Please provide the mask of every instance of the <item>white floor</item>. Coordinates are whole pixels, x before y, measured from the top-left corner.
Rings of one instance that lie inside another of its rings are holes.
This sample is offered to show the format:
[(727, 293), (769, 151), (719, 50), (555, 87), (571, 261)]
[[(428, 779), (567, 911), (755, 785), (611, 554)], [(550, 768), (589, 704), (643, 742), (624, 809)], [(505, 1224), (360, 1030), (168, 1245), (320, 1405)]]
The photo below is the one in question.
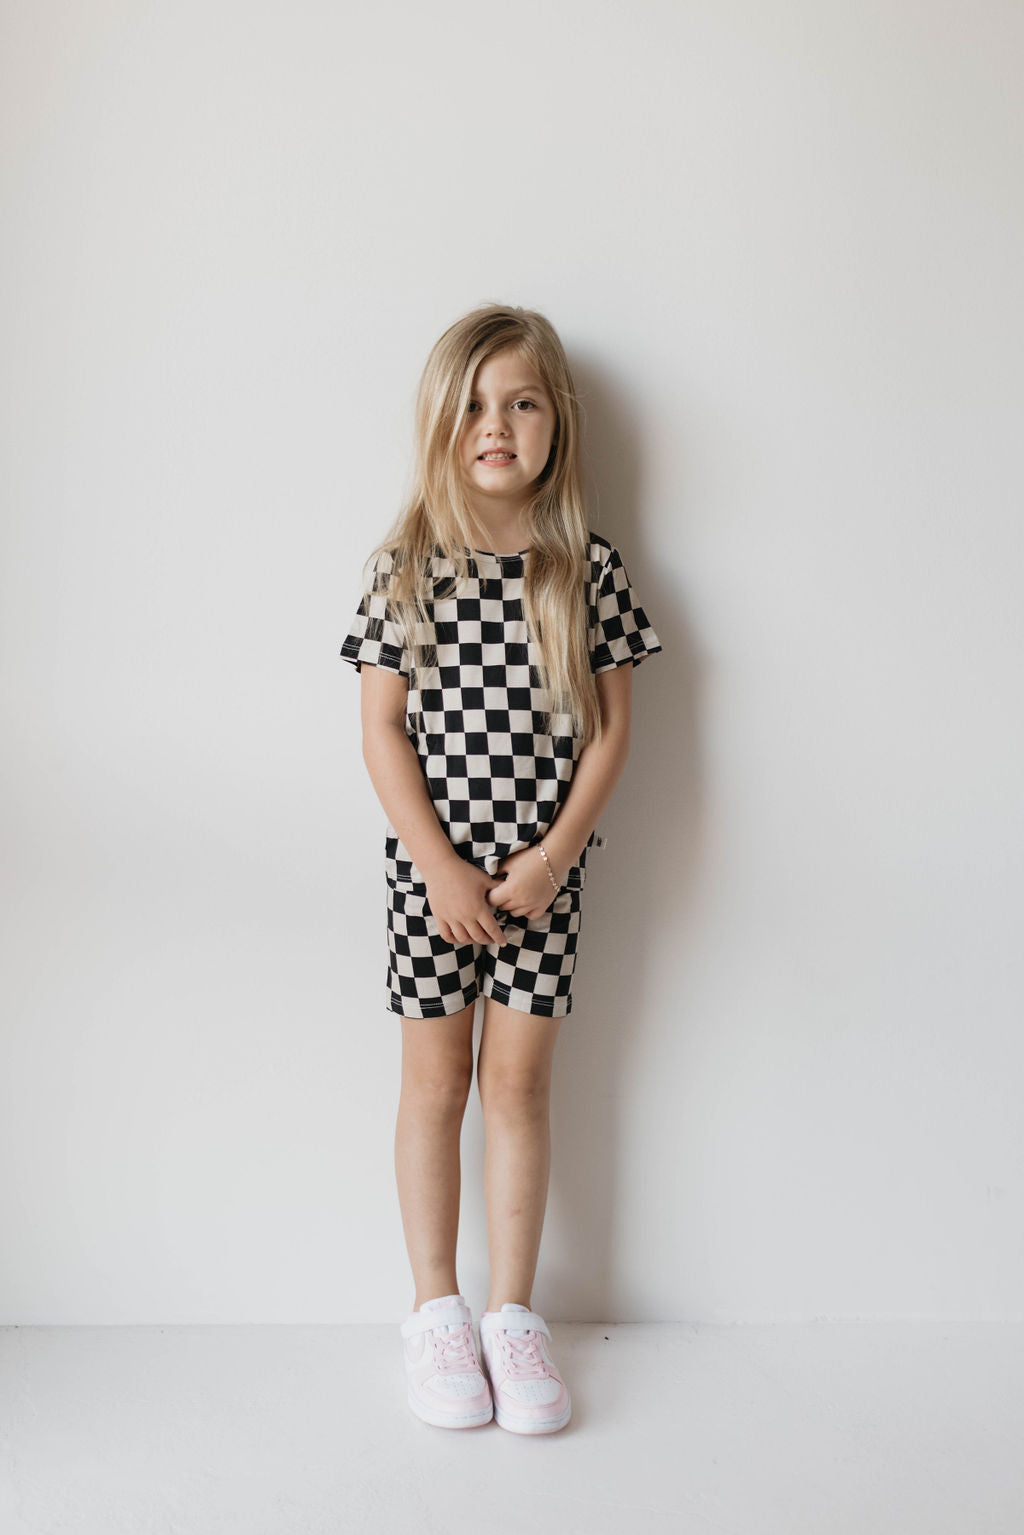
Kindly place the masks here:
[(564, 1432), (536, 1439), (512, 1435), (494, 1424), (464, 1433), (426, 1427), (407, 1408), (397, 1327), (13, 1328), (0, 1330), (0, 1531), (13, 1535), (332, 1535), (346, 1531), (425, 1535), (662, 1532), (670, 1535), (1020, 1535), (1024, 1528), (1024, 1328), (974, 1323), (733, 1326), (553, 1324), (554, 1349), (574, 1398), (574, 1420)]

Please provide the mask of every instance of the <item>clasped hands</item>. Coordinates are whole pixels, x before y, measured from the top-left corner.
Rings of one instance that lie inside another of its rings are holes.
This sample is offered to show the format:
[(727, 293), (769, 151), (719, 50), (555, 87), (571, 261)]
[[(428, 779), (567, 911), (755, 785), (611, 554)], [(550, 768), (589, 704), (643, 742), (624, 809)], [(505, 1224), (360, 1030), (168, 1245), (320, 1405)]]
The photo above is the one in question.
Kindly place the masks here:
[(475, 943), (505, 945), (506, 939), (494, 911), (502, 910), (510, 915), (530, 919), (541, 916), (551, 905), (557, 894), (551, 883), (546, 863), (537, 846), (519, 850), (502, 861), (497, 877), (456, 855), (426, 881), (428, 902), (442, 938), (447, 942), (461, 945)]

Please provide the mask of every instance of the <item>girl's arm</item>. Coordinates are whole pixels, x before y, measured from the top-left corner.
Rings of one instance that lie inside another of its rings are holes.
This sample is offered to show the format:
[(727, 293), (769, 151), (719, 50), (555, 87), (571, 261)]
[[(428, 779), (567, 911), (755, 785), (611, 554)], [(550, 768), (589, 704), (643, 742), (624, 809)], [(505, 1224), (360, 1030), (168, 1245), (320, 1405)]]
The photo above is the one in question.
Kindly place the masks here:
[(602, 714), (603, 733), (601, 741), (589, 741), (579, 756), (568, 793), (543, 841), (556, 877), (564, 881), (570, 868), (577, 862), (612, 795), (628, 758), (630, 738), (633, 664), (629, 663), (595, 674)]
[(409, 680), (389, 669), (365, 663), (360, 667), (363, 756), (372, 782), (390, 822), (425, 880), (430, 880), (452, 860), (462, 865), (436, 814), (414, 745), (404, 726)]

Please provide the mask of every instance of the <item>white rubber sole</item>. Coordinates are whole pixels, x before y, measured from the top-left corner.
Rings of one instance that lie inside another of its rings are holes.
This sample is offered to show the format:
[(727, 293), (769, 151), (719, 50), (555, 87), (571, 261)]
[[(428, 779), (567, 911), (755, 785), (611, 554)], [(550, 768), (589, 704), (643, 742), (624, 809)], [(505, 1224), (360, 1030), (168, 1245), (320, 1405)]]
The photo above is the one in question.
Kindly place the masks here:
[(445, 1428), (464, 1429), (482, 1426), (491, 1421), (494, 1415), (493, 1402), (488, 1404), (486, 1411), (478, 1411), (472, 1414), (461, 1415), (436, 1412), (421, 1402), (410, 1387), (408, 1393), (409, 1406), (417, 1417), (429, 1425)]
[(498, 1406), (494, 1413), (495, 1420), (499, 1426), (509, 1431), (524, 1434), (535, 1435), (555, 1432), (565, 1427), (571, 1419), (572, 1409), (571, 1401), (563, 1413), (555, 1420), (525, 1420), (508, 1416)]

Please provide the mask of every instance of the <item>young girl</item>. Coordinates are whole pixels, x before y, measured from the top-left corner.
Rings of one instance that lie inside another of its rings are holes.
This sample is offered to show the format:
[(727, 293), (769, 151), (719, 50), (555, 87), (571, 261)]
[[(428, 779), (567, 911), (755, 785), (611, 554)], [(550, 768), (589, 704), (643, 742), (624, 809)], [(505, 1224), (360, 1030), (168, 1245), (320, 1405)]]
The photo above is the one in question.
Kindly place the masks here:
[[(560, 1020), (570, 1013), (588, 847), (604, 844), (595, 830), (629, 754), (632, 669), (661, 648), (613, 544), (588, 527), (581, 491), (579, 405), (561, 342), (545, 316), (525, 309), (487, 304), (452, 325), (434, 346), (421, 379), (417, 403), (417, 467), (412, 495), (388, 536), (367, 560), (362, 598), (340, 654), (360, 671), (363, 758), (388, 820), (385, 842), (388, 948), (386, 1009), (402, 1018), (402, 1073), (394, 1155), (403, 1226), (415, 1287), (414, 1308), (402, 1326), (410, 1407), (428, 1424), (465, 1429), (491, 1420), (514, 1432), (537, 1434), (561, 1429), (571, 1418), (570, 1395), (552, 1357), (549, 1328), (531, 1303), (548, 1188), (550, 1150), (549, 1095), (553, 1051)], [(456, 1274), (461, 1125), (473, 1074), (473, 1023), (477, 996), (485, 999), (477, 1069), (486, 1140), (484, 1169), (491, 1289), (480, 1323), (481, 1360)]]

